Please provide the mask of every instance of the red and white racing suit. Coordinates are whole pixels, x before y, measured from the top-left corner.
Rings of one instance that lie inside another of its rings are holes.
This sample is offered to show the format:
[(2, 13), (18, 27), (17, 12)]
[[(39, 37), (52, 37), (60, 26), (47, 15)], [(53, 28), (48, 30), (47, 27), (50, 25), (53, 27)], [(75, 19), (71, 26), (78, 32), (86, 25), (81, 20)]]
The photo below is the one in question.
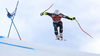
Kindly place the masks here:
[(55, 35), (58, 35), (58, 29), (56, 28), (60, 27), (59, 30), (61, 34), (63, 31), (63, 24), (61, 20), (61, 18), (65, 18), (71, 20), (73, 20), (68, 16), (66, 16), (61, 13), (57, 14), (53, 13), (50, 13), (46, 12), (47, 14), (48, 15), (52, 18), (53, 22), (54, 29), (55, 31)]

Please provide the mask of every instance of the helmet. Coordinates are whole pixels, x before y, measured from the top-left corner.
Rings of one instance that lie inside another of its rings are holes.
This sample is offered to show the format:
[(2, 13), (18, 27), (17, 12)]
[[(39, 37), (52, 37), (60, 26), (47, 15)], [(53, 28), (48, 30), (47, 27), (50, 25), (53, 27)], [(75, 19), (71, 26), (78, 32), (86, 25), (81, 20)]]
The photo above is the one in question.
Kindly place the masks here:
[(59, 10), (55, 10), (54, 12), (55, 14), (59, 14)]

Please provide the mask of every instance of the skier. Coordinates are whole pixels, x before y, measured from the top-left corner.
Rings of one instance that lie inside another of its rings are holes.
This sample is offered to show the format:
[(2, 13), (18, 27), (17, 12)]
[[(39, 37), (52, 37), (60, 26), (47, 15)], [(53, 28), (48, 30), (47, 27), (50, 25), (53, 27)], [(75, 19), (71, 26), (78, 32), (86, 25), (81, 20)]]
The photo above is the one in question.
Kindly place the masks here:
[[(40, 14), (41, 16), (46, 15), (48, 15), (52, 18), (53, 22), (54, 29), (57, 40), (60, 40), (60, 37), (62, 41), (63, 39), (63, 33), (62, 35), (63, 31), (63, 24), (61, 20), (61, 18), (65, 18), (71, 20), (75, 20), (75, 17), (71, 18), (70, 16), (66, 16), (61, 13), (59, 13), (59, 10), (55, 10), (54, 13), (43, 12)], [(56, 28), (61, 27), (59, 28), (60, 34), (60, 36), (58, 36), (58, 29)]]

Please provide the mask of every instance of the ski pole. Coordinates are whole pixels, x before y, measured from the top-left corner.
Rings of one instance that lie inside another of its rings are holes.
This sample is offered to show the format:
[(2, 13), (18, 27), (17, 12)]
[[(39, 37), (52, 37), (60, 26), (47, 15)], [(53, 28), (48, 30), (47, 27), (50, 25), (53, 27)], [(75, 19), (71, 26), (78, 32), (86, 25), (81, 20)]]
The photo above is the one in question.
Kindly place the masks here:
[(84, 31), (78, 21), (75, 19), (75, 20), (78, 24), (81, 30), (85, 33), (92, 38), (93, 38), (91, 35)]
[(7, 7), (6, 9), (7, 13), (8, 13)]
[(11, 20), (15, 28), (20, 40), (21, 40), (20, 34), (19, 33), (13, 21), (13, 19)]
[(11, 18), (11, 24), (9, 30), (7, 38), (8, 37), (9, 38), (10, 33), (12, 25), (13, 24), (16, 30), (20, 40), (21, 40), (20, 34), (19, 33), (13, 21), (14, 17), (13, 18), (12, 20)]
[(10, 33), (12, 25), (12, 21), (11, 23), (8, 34), (7, 38), (9, 38)]
[(18, 0), (16, 6), (15, 11), (15, 15), (16, 13), (17, 8), (19, 3), (19, 2)]
[(17, 9), (17, 8), (19, 1), (17, 1), (17, 4), (15, 9)]
[(45, 12), (51, 8), (54, 4), (54, 2), (49, 8), (44, 11)]

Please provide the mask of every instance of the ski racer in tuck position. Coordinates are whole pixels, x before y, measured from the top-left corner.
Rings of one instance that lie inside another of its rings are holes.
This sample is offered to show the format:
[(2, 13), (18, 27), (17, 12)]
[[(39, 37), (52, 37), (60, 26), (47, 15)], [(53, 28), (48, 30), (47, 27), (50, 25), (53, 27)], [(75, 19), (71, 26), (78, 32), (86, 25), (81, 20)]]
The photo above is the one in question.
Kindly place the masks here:
[[(63, 33), (62, 35), (63, 31), (63, 22), (62, 24), (61, 18), (65, 18), (71, 20), (75, 20), (75, 17), (71, 18), (70, 16), (65, 16), (64, 14), (60, 13), (59, 14), (59, 10), (55, 10), (54, 13), (43, 12), (40, 14), (41, 16), (46, 15), (50, 16), (52, 18), (53, 22), (54, 29), (57, 40), (60, 40), (60, 37), (62, 41), (63, 39)], [(58, 27), (61, 27), (59, 28), (60, 34), (60, 36), (58, 36)]]

